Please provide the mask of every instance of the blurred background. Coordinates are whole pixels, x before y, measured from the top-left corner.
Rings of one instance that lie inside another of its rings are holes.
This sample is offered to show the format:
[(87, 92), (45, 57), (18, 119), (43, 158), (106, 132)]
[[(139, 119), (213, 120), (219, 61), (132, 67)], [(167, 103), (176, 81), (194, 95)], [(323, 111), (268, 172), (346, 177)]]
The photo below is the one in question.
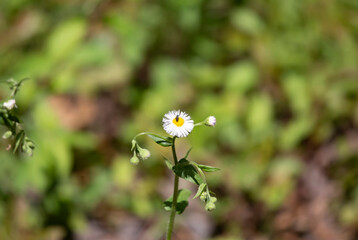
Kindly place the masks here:
[[(122, 0), (13, 0), (0, 2), (0, 80), (29, 78), (17, 96), (17, 112), (36, 147), (33, 157), (15, 156), (6, 150), (7, 142), (0, 140), (0, 240), (150, 240), (163, 239), (169, 214), (162, 209), (162, 201), (172, 194), (173, 175), (165, 166), (162, 155), (170, 157), (170, 149), (158, 146), (146, 137), (138, 138), (140, 145), (152, 151), (152, 157), (136, 166), (129, 164), (131, 140), (138, 132), (149, 131), (165, 135), (160, 120), (168, 110), (182, 109), (198, 122), (210, 115), (216, 115), (217, 127), (197, 127), (189, 137), (177, 141), (178, 155), (183, 156), (192, 145), (191, 160), (221, 168), (219, 172), (207, 174), (210, 187), (218, 196), (217, 210), (207, 213), (199, 199), (190, 200), (188, 210), (176, 218), (175, 240), (351, 240), (358, 239), (358, 21), (358, 2), (354, 0), (219, 0)], [(0, 100), (5, 100), (10, 92), (7, 85), (0, 82)], [(196, 186), (181, 180), (180, 186), (196, 191)]]

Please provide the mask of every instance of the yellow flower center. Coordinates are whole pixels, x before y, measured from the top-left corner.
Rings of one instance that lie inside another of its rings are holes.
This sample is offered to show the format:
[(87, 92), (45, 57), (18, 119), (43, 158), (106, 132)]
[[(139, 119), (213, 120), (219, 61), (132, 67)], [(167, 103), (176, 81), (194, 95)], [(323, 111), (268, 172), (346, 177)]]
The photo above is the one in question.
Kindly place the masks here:
[(180, 127), (184, 124), (184, 119), (180, 117), (176, 116), (178, 117), (174, 118), (172, 122), (177, 126)]

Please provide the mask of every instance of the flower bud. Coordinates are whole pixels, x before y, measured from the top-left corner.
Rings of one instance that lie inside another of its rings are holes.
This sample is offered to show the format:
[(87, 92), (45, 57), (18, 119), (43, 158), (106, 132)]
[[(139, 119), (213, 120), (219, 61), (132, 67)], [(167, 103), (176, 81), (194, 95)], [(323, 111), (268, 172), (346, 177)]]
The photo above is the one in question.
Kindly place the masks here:
[(131, 151), (133, 151), (135, 148), (137, 144), (136, 140), (133, 139), (131, 143), (132, 143)]
[(214, 203), (217, 202), (217, 198), (215, 197), (210, 197), (210, 202)]
[(207, 211), (211, 211), (216, 209), (216, 207), (214, 203), (210, 201), (206, 204), (205, 208)]
[(3, 103), (3, 105), (6, 109), (10, 110), (14, 108), (14, 107), (18, 107), (16, 106), (16, 102), (15, 99), (11, 99)]
[(201, 200), (205, 202), (207, 198), (207, 192), (204, 191), (204, 193), (203, 191), (200, 197)]
[(150, 155), (151, 155), (149, 150), (142, 148), (137, 145), (138, 156), (143, 160), (144, 160), (150, 157)]
[(210, 116), (206, 119), (205, 124), (207, 126), (214, 127), (216, 124), (216, 118), (214, 116)]
[(8, 131), (4, 133), (2, 137), (3, 139), (7, 139), (11, 137), (12, 136), (12, 132), (10, 131)]
[(131, 159), (130, 158), (130, 163), (137, 165), (138, 164), (140, 160), (139, 159), (136, 155), (135, 153)]

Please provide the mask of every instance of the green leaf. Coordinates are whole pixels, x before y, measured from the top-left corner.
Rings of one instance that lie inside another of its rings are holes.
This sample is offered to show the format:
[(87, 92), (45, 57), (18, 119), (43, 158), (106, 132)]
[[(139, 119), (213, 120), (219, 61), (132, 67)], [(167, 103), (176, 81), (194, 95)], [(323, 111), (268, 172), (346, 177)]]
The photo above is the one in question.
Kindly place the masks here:
[(10, 114), (9, 113), (8, 119), (12, 120), (13, 122), (20, 123), (20, 121), (18, 117), (14, 115)]
[(173, 165), (171, 161), (167, 158), (163, 156), (163, 157), (165, 160), (166, 165), (171, 171), (173, 169)]
[(186, 180), (196, 184), (199, 185), (203, 183), (204, 181), (196, 170), (195, 168), (189, 161), (185, 159), (181, 159), (177, 165), (173, 166), (173, 170), (176, 175)]
[(206, 172), (213, 172), (218, 171), (221, 169), (219, 168), (218, 168), (206, 165), (198, 164), (196, 165), (201, 169)]
[(13, 152), (14, 154), (22, 143), (24, 138), (25, 133), (24, 130), (21, 130), (16, 136), (15, 142), (15, 146), (13, 150)]
[[(185, 209), (188, 205), (188, 198), (190, 197), (191, 193), (191, 191), (187, 189), (181, 189), (178, 191), (178, 195), (176, 209), (177, 214), (179, 214), (183, 213)], [(173, 196), (172, 196), (168, 198), (163, 204), (166, 211), (171, 211), (173, 202)]]
[(19, 90), (24, 81), (26, 81), (30, 79), (31, 78), (25, 78), (23, 79), (18, 82), (13, 79), (8, 79), (7, 82), (9, 83), (10, 87), (10, 88), (12, 91), (12, 92), (11, 96), (15, 96), (16, 94)]
[(204, 190), (207, 185), (206, 183), (201, 183), (203, 184), (199, 184), (201, 185), (199, 186), (196, 194), (193, 198), (194, 199), (200, 196)]
[(184, 158), (185, 159), (187, 159), (189, 155), (190, 151), (191, 153), (192, 148), (190, 148), (187, 152)]
[(10, 86), (10, 88), (11, 88), (17, 85), (18, 84), (17, 81), (16, 81), (12, 78), (11, 78), (7, 80), (7, 82)]
[(156, 143), (164, 147), (168, 147), (173, 145), (173, 139), (169, 137), (165, 137), (157, 135), (151, 134), (146, 135), (153, 139)]
[(9, 129), (13, 129), (13, 126), (16, 126), (10, 122), (12, 121), (9, 121), (8, 116), (9, 118), (8, 114), (4, 114), (1, 116), (3, 121), (3, 125), (4, 125)]
[(86, 33), (86, 22), (82, 19), (69, 19), (71, 20), (63, 21), (55, 27), (47, 42), (46, 50), (51, 60), (57, 60), (64, 57), (69, 54), (74, 50), (79, 47)]

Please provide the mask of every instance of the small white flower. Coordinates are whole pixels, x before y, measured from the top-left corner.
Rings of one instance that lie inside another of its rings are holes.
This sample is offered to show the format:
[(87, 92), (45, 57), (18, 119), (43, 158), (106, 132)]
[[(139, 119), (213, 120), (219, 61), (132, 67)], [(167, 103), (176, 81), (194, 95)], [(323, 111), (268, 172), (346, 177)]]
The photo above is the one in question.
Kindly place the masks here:
[(205, 125), (213, 127), (216, 125), (216, 118), (213, 116), (209, 116), (206, 120)]
[(192, 120), (191, 119), (189, 115), (179, 110), (173, 110), (175, 111), (171, 111), (164, 115), (164, 117), (162, 121), (164, 130), (170, 135), (172, 136), (181, 137), (185, 137), (193, 130), (194, 126), (194, 121)]
[(12, 99), (8, 100), (9, 101), (3, 103), (4, 107), (8, 109), (9, 110), (14, 109), (12, 108), (17, 107), (16, 104), (16, 103), (15, 99)]

